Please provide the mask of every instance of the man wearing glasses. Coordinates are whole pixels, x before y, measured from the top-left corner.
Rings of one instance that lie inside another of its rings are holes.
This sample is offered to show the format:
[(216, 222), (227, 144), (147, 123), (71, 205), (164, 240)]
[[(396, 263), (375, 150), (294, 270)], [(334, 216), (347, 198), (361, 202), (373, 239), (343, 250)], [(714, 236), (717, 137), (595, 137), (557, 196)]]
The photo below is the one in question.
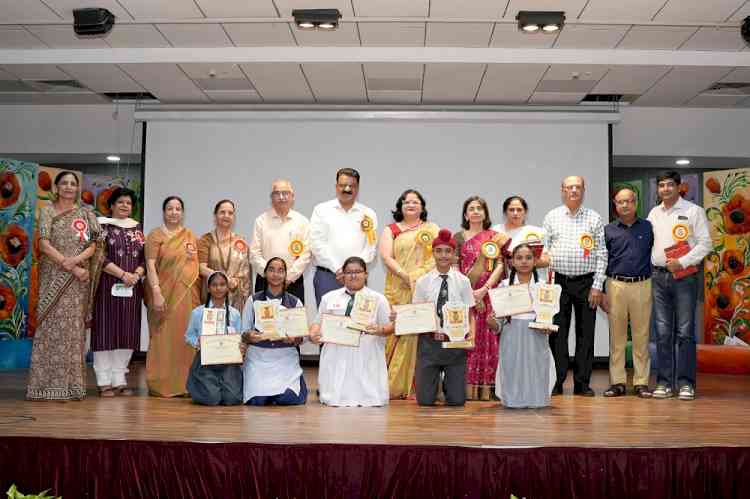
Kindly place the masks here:
[(558, 331), (550, 335), (550, 344), (555, 362), (557, 379), (551, 395), (561, 395), (569, 364), (568, 338), (572, 312), (574, 310), (576, 340), (574, 374), (574, 394), (584, 396), (595, 396), (594, 391), (589, 387), (593, 363), (596, 308), (601, 302), (607, 264), (607, 252), (604, 239), (604, 225), (599, 214), (583, 205), (585, 190), (584, 178), (577, 176), (571, 176), (564, 179), (561, 186), (562, 205), (550, 211), (545, 217), (543, 225), (546, 234), (544, 244), (551, 258), (550, 269), (555, 272), (555, 282), (561, 286), (560, 309), (553, 322), (560, 327)]
[(251, 263), (257, 274), (255, 292), (265, 290), (266, 282), (263, 274), (267, 261), (273, 257), (281, 257), (287, 264), (287, 291), (297, 297), (304, 303), (304, 294), (303, 273), (311, 259), (309, 232), (309, 219), (292, 209), (294, 202), (294, 189), (288, 180), (280, 179), (273, 182), (270, 196), (271, 200), (271, 208), (256, 218), (253, 231), (253, 237), (250, 247), (250, 255)]
[(654, 242), (653, 224), (637, 216), (637, 194), (629, 188), (619, 188), (613, 198), (618, 219), (607, 225), (604, 230), (608, 256), (606, 293), (602, 306), (608, 313), (610, 330), (610, 345), (609, 368), (611, 386), (604, 393), (604, 397), (618, 397), (626, 394), (625, 354), (627, 341), (629, 319), (632, 333), (632, 352), (634, 368), (633, 382), (635, 395), (643, 399), (652, 396), (649, 390), (650, 362), (649, 345), (652, 302), (651, 253)]
[(374, 260), (376, 253), (377, 216), (373, 210), (357, 202), (360, 174), (353, 168), (341, 168), (336, 174), (336, 199), (318, 204), (313, 211), (310, 230), (311, 250), (315, 260), (316, 270), (314, 280), (314, 285), (317, 304), (319, 305), (322, 297), (328, 292), (343, 286), (342, 266), (345, 260), (352, 256), (361, 257), (368, 265)]

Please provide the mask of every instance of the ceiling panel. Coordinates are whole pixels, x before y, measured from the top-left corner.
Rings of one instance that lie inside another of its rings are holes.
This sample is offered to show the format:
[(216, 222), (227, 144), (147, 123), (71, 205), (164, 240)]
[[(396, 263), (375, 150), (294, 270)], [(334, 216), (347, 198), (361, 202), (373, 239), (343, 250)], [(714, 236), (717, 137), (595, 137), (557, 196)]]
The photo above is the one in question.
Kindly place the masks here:
[(402, 79), (406, 78), (411, 79), (417, 79), (421, 81), (425, 65), (416, 63), (368, 63), (363, 65), (365, 76), (369, 79)]
[(359, 46), (360, 44), (356, 23), (349, 23), (340, 23), (338, 29), (331, 31), (309, 30), (302, 30), (294, 28), (294, 35), (299, 46)]
[(519, 30), (515, 24), (496, 24), (492, 35), (491, 46), (505, 48), (550, 48), (556, 41), (558, 34), (533, 33), (526, 33)]
[(226, 63), (183, 63), (179, 65), (189, 78), (196, 80), (208, 78), (227, 79), (246, 79), (238, 64)]
[(433, 103), (473, 103), (486, 65), (482, 64), (426, 64), (423, 86), (423, 95), (422, 102), (426, 104)]
[(609, 68), (608, 66), (596, 65), (581, 65), (559, 64), (551, 65), (544, 76), (544, 80), (555, 80), (559, 81), (568, 80), (599, 81), (605, 75)]
[(312, 103), (314, 99), (299, 65), (295, 63), (253, 63), (240, 65), (266, 103), (282, 102), (287, 103)]
[(227, 23), (222, 25), (236, 46), (291, 46), (296, 44), (290, 30), (290, 25), (287, 23)]
[(656, 13), (664, 4), (666, 0), (590, 0), (586, 6), (580, 18), (584, 20), (607, 21), (620, 21), (624, 20), (641, 21), (650, 21)]
[(698, 30), (694, 27), (660, 26), (633, 26), (617, 47), (621, 49), (644, 50), (672, 50), (676, 49), (681, 45), (692, 35)]
[(67, 74), (54, 65), (33, 65), (4, 65), (0, 68), (14, 75), (18, 78), (24, 80), (66, 80), (70, 78)]
[(564, 11), (566, 15), (566, 19), (572, 20), (577, 18), (588, 0), (510, 0), (505, 14), (505, 18), (515, 19), (518, 11), (530, 10), (535, 11)]
[(686, 105), (692, 107), (732, 107), (736, 106), (749, 97), (746, 95), (731, 96), (727, 95), (712, 95), (702, 94), (704, 95), (699, 95), (690, 100)]
[(86, 8), (94, 6), (101, 8), (105, 8), (115, 15), (116, 19), (123, 19), (132, 20), (132, 16), (115, 0), (44, 0), (47, 5), (58, 13), (63, 19), (73, 19), (73, 9)]
[(212, 102), (223, 103), (243, 104), (248, 103), (260, 103), (264, 101), (255, 90), (244, 90), (242, 91), (205, 91), (206, 95), (210, 98)]
[(476, 99), (476, 103), (491, 104), (521, 104), (526, 102), (529, 98), (547, 69), (548, 65), (530, 64), (489, 64), (483, 79)]
[(473, 0), (470, 2), (458, 2), (454, 0), (430, 0), (430, 17), (437, 18), (463, 18), (486, 19), (498, 19), (503, 15), (507, 0)]
[(529, 103), (534, 104), (566, 105), (573, 105), (577, 104), (585, 97), (585, 93), (571, 93), (565, 92), (561, 93), (551, 92), (536, 92), (529, 98)]
[(100, 93), (133, 92), (141, 92), (145, 90), (116, 65), (112, 64), (70, 64), (59, 66), (62, 70), (94, 92)]
[(325, 6), (321, 5), (321, 0), (274, 0), (279, 12), (282, 17), (290, 17), (293, 9), (338, 8), (344, 17), (352, 17), (354, 14), (350, 0), (325, 0)]
[(731, 68), (715, 67), (710, 68), (700, 67), (675, 67), (646, 93), (633, 103), (639, 106), (680, 106), (688, 101), (728, 74)]
[(611, 49), (615, 47), (623, 37), (630, 26), (598, 25), (572, 25), (570, 26), (565, 26), (558, 36), (553, 48), (572, 49)]
[(46, 48), (47, 46), (21, 26), (0, 26), (0, 49), (25, 49)]
[(39, 26), (28, 26), (27, 29), (46, 44), (53, 48), (101, 48), (110, 46), (101, 38), (80, 38), (76, 36), (73, 30), (70, 26), (56, 25), (41, 25)]
[(721, 81), (726, 82), (750, 82), (750, 68), (736, 68), (722, 79)]
[(65, 105), (88, 104), (99, 104), (112, 103), (107, 98), (91, 92), (85, 93), (41, 93), (35, 92), (33, 93), (14, 93), (0, 94), (0, 103), (5, 104), (22, 104), (45, 105)]
[(669, 0), (662, 10), (655, 16), (654, 20), (664, 22), (722, 22), (733, 14), (746, 0)]
[(429, 6), (429, 0), (352, 0), (356, 17), (427, 17)]
[(222, 18), (243, 17), (247, 18), (258, 17), (278, 17), (277, 13), (272, 0), (195, 0), (195, 1), (208, 18)]
[(416, 105), (420, 103), (421, 99), (421, 91), (374, 91), (368, 90), (369, 102), (373, 104), (387, 104), (410, 105)]
[(119, 66), (128, 74), (162, 102), (169, 103), (192, 103), (209, 102), (208, 98), (184, 72), (175, 64), (124, 64)]
[(323, 63), (309, 63), (302, 66), (318, 103), (365, 103), (367, 100), (361, 64)]
[(737, 28), (728, 28), (702, 27), (688, 40), (679, 48), (683, 50), (714, 51), (740, 51), (746, 45), (738, 32)]
[(363, 46), (424, 46), (425, 34), (425, 23), (421, 22), (417, 23), (406, 23), (360, 22), (358, 24), (360, 37)]
[(597, 94), (632, 94), (639, 95), (644, 93), (669, 71), (671, 67), (661, 66), (613, 66), (607, 73), (598, 83), (591, 92)]
[(170, 19), (182, 19), (203, 18), (203, 15), (193, 0), (117, 0), (136, 20), (143, 19), (163, 20)]
[(107, 41), (110, 46), (117, 48), (152, 48), (169, 47), (170, 45), (164, 36), (152, 25), (148, 24), (138, 25), (131, 24), (129, 25), (125, 24), (123, 25), (115, 25), (107, 36)]
[(421, 99), (421, 90), (424, 67), (422, 64), (404, 63), (369, 63), (363, 65), (366, 79), (367, 93), (370, 102), (378, 104), (418, 104)]
[(740, 22), (750, 15), (750, 2), (747, 2), (744, 6), (734, 13), (728, 21), (735, 22)]
[(493, 25), (492, 23), (433, 23), (431, 22), (427, 24), (426, 46), (433, 46), (472, 47), (487, 47), (489, 46)]
[(37, 21), (58, 21), (62, 18), (39, 0), (26, 0), (22, 1), (16, 0), (0, 0), (0, 22), (10, 22)]
[(0, 80), (6, 81), (9, 80), (18, 80), (17, 76), (5, 70), (0, 66)]
[(156, 26), (160, 31), (174, 47), (229, 47), (233, 46), (231, 41), (220, 24), (160, 24)]

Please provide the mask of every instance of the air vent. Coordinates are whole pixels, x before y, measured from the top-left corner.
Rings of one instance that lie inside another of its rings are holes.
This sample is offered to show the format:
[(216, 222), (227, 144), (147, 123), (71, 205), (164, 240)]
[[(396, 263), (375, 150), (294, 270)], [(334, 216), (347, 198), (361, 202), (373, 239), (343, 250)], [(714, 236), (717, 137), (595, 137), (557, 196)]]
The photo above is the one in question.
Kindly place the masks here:
[(636, 94), (588, 94), (583, 98), (581, 102), (589, 102), (612, 103), (630, 103), (636, 100), (640, 96)]
[(718, 82), (707, 89), (703, 94), (716, 95), (724, 95), (735, 96), (750, 95), (750, 82)]
[(153, 94), (146, 92), (122, 92), (120, 93), (103, 93), (102, 95), (108, 98), (113, 101), (139, 101), (158, 100)]

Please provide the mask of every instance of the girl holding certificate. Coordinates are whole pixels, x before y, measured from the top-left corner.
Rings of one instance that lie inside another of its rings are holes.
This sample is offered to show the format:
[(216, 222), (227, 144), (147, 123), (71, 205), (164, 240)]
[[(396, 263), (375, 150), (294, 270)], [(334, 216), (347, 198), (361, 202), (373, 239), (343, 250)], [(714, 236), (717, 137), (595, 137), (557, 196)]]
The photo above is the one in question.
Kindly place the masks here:
[(255, 312), (254, 303), (276, 301), (280, 309), (303, 308), (302, 302), (295, 296), (287, 292), (285, 288), (287, 273), (286, 261), (279, 257), (273, 257), (267, 261), (264, 273), (267, 288), (255, 294), (245, 304), (242, 322), (243, 340), (248, 346), (243, 367), (244, 380), (243, 403), (256, 406), (271, 405), (304, 405), (307, 398), (307, 389), (300, 364), (299, 353), (297, 347), (302, 341), (302, 337), (273, 341), (263, 338), (263, 334), (256, 329)]
[[(200, 351), (196, 351), (188, 376), (186, 385), (189, 393), (195, 403), (203, 405), (239, 405), (242, 401), (242, 371), (239, 365), (233, 364), (202, 365)], [(239, 311), (228, 304), (228, 291), (229, 278), (222, 272), (215, 272), (207, 279), (207, 285), (209, 296), (205, 304), (197, 307), (192, 311), (189, 324), (185, 336), (185, 343), (196, 349), (200, 349), (200, 337), (202, 333), (204, 309), (208, 308), (217, 309), (224, 309), (225, 329), (227, 334), (235, 334), (239, 332), (241, 325), (241, 320)]]
[[(539, 330), (529, 328), (529, 323), (534, 321), (536, 315), (531, 312), (514, 315), (506, 319), (499, 341), (499, 360), (496, 377), (496, 394), (504, 406), (514, 408), (535, 408), (549, 406), (550, 396), (556, 378), (553, 359), (549, 344), (548, 336)], [(503, 281), (501, 286), (521, 285), (530, 287), (528, 292), (532, 293), (538, 280), (535, 268), (536, 259), (532, 248), (526, 243), (521, 243), (514, 248), (511, 261), (512, 265), (509, 278)]]
[(321, 327), (322, 318), (326, 316), (351, 316), (357, 294), (363, 293), (365, 300), (369, 299), (374, 301), (375, 308), (371, 323), (364, 326), (357, 346), (348, 346), (327, 342), (322, 348), (319, 365), (319, 394), (321, 403), (332, 406), (383, 406), (389, 403), (389, 391), (385, 352), (386, 336), (393, 333), (394, 327), (390, 320), (390, 309), (385, 296), (366, 287), (367, 275), (366, 264), (361, 257), (348, 257), (342, 267), (345, 287), (329, 292), (322, 297), (318, 316), (310, 329), (311, 340), (315, 343), (325, 342), (326, 329)]

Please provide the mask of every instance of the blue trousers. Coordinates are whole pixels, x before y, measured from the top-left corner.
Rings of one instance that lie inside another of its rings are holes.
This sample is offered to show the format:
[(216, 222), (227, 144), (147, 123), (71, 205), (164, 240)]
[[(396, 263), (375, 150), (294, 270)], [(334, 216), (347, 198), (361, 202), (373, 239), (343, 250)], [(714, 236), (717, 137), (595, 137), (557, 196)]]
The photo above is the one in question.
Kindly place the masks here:
[(653, 314), (656, 337), (657, 361), (657, 384), (663, 385), (677, 389), (684, 385), (695, 386), (696, 372), (695, 314), (697, 302), (697, 273), (678, 280), (674, 279), (670, 272), (655, 271), (652, 278)]
[(258, 406), (273, 405), (304, 405), (306, 402), (308, 392), (304, 378), (305, 377), (300, 377), (300, 391), (299, 395), (295, 394), (291, 389), (287, 389), (284, 393), (272, 396), (259, 396), (253, 397), (246, 402), (246, 405)]
[(337, 281), (334, 273), (317, 266), (313, 282), (317, 306), (319, 306), (322, 298), (325, 294), (336, 289), (343, 287), (344, 286)]

